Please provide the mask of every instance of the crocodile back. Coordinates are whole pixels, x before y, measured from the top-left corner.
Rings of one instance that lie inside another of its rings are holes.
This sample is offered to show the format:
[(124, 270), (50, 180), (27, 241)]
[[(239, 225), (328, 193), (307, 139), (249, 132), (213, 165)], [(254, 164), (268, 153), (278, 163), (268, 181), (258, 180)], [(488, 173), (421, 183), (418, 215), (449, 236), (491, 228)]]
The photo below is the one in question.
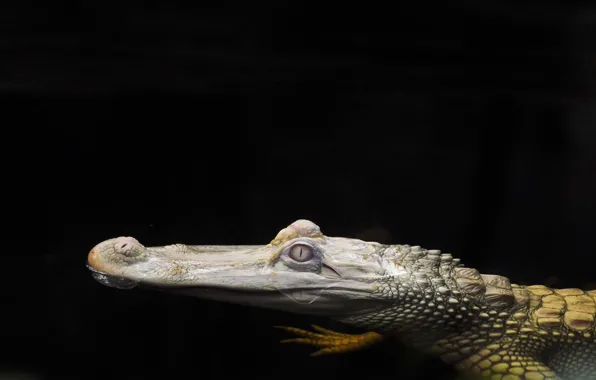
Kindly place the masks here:
[(530, 320), (533, 325), (545, 331), (556, 334), (557, 332), (572, 338), (577, 335), (587, 338), (593, 337), (596, 331), (596, 290), (586, 291), (576, 288), (556, 289), (552, 289), (542, 285), (527, 286), (526, 288), (530, 293)]

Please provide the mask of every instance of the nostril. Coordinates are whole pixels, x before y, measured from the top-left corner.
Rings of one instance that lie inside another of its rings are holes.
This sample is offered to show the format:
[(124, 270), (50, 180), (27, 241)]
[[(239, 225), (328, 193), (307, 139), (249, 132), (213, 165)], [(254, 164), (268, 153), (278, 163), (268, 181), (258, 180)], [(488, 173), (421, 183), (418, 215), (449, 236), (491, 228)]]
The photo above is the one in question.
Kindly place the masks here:
[(116, 239), (113, 244), (114, 249), (116, 253), (124, 255), (130, 257), (135, 257), (141, 255), (145, 251), (145, 247), (141, 244), (135, 239), (131, 237), (122, 237)]

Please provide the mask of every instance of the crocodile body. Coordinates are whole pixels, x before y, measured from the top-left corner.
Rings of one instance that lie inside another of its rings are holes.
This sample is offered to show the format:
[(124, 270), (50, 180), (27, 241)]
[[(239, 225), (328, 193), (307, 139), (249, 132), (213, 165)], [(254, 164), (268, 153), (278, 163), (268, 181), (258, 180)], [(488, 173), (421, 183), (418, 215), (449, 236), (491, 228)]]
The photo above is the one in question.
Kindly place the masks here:
[(596, 290), (568, 289), (552, 289), (543, 285), (523, 286), (513, 284), (504, 276), (480, 274), (476, 269), (466, 267), (450, 254), (408, 245), (386, 245), (354, 239), (324, 236), (316, 224), (306, 220), (299, 220), (280, 231), (269, 244), (262, 246), (191, 246), (179, 244), (162, 247), (145, 247), (133, 238), (123, 237), (107, 240), (94, 247), (88, 255), (88, 265), (96, 279), (105, 285), (124, 288), (147, 284), (194, 296), (327, 317), (383, 335), (396, 335), (406, 343), (422, 351), (437, 355), (463, 373), (476, 377), (507, 380), (522, 379), (596, 379)]

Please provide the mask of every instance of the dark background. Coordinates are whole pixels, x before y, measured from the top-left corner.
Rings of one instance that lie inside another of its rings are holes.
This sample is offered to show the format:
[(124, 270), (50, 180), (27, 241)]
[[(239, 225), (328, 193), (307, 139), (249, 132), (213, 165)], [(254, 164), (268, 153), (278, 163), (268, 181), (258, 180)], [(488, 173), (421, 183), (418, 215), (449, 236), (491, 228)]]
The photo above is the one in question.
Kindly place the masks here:
[[(482, 272), (506, 275), (519, 284), (543, 283), (555, 287), (595, 287), (596, 105), (594, 95), (596, 80), (596, 9), (581, 5), (512, 5), (497, 1), (457, 1), (448, 3), (403, 2), (392, 9), (345, 3), (326, 7), (295, 2), (226, 2), (204, 7), (133, 2), (112, 6), (100, 1), (84, 1), (75, 6), (46, 8), (2, 5), (0, 85), (4, 116), (4, 154), (16, 148), (4, 164), (20, 176), (22, 202), (6, 197), (5, 208), (28, 206), (34, 211), (6, 221), (26, 234), (25, 240), (11, 239), (20, 249), (4, 251), (4, 277), (10, 294), (6, 303), (0, 378), (153, 379), (289, 378), (454, 378), (456, 373), (438, 360), (411, 351), (397, 342), (387, 342), (354, 354), (311, 358), (312, 347), (278, 344), (289, 335), (274, 329), (273, 324), (306, 327), (312, 323), (346, 332), (356, 331), (330, 321), (140, 290), (120, 291), (96, 284), (84, 266), (88, 251), (100, 241), (117, 236), (133, 236), (146, 246), (175, 243), (200, 244), (257, 244), (269, 242), (279, 230), (300, 217), (316, 222), (325, 234), (415, 245), (451, 252)], [(45, 219), (36, 217), (45, 207)]]

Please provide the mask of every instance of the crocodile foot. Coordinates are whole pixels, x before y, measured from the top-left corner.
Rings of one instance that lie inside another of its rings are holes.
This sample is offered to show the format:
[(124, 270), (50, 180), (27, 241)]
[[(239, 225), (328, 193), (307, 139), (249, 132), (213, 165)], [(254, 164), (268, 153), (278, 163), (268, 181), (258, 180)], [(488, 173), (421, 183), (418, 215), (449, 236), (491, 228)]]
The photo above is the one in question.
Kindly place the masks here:
[(384, 339), (383, 335), (373, 332), (368, 332), (361, 334), (345, 334), (322, 328), (316, 325), (310, 325), (318, 332), (313, 332), (293, 327), (283, 326), (273, 326), (275, 327), (294, 334), (301, 337), (282, 340), (281, 343), (294, 343), (305, 344), (321, 348), (321, 349), (311, 354), (311, 356), (318, 356), (328, 354), (334, 354), (360, 350), (365, 348)]

